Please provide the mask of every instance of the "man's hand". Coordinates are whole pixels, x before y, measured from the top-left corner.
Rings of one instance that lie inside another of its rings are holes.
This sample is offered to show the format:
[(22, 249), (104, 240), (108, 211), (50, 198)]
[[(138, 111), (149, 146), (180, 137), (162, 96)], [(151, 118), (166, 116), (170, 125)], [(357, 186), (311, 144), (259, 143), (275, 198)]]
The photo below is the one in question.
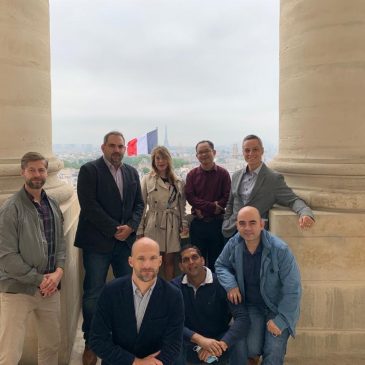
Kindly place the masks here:
[(282, 332), (281, 331), (276, 325), (273, 320), (269, 320), (267, 323), (267, 328), (268, 332), (269, 332), (274, 336), (280, 336)]
[(207, 358), (212, 355), (210, 352), (202, 348), (198, 353), (197, 355), (198, 355), (199, 360), (206, 362)]
[(124, 241), (126, 240), (133, 231), (133, 229), (127, 225), (119, 225), (121, 226), (117, 226), (117, 231), (114, 236), (117, 240)]
[(203, 219), (204, 217), (204, 215), (203, 215), (201, 210), (197, 209), (195, 211), (196, 216), (200, 219)]
[(230, 289), (227, 294), (227, 297), (230, 302), (234, 304), (238, 304), (242, 302), (242, 297), (240, 291), (238, 287), (236, 287), (231, 289)]
[(222, 341), (219, 341), (221, 347), (224, 353), (228, 348), (228, 344), (227, 346), (226, 342)]
[(160, 351), (158, 351), (142, 359), (136, 358), (135, 359), (133, 363), (133, 365), (163, 365), (163, 363), (159, 360), (154, 357), (158, 356), (160, 353)]
[(218, 203), (218, 201), (213, 202), (215, 203), (215, 209), (214, 213), (215, 215), (219, 215), (224, 212), (224, 208), (221, 207)]
[(312, 224), (313, 226), (315, 222), (310, 216), (306, 216), (304, 215), (299, 218), (299, 225), (301, 229), (308, 229), (312, 227)]
[(40, 289), (41, 294), (45, 297), (53, 295), (57, 290), (57, 288), (61, 279), (63, 275), (63, 269), (59, 268), (57, 268), (54, 273), (45, 274), (41, 283), (39, 287)]
[(195, 332), (191, 338), (191, 341), (195, 343), (200, 346), (203, 350), (206, 350), (209, 354), (217, 356), (221, 356), (224, 350), (222, 347), (221, 342), (223, 341), (218, 341), (214, 339), (205, 337)]
[(203, 348), (198, 352), (198, 358), (203, 361), (204, 361), (205, 363), (209, 356), (214, 355), (218, 357), (219, 357), (228, 349), (228, 345), (223, 341), (218, 341), (220, 347), (222, 351), (221, 355), (215, 354)]

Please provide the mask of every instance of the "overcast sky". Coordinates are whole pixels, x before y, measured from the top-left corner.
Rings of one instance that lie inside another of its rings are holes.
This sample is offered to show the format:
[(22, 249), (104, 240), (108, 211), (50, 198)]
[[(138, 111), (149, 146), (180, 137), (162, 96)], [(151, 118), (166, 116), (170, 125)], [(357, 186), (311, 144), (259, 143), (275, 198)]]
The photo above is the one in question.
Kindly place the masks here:
[(200, 139), (210, 139), (218, 145), (228, 145), (241, 141), (244, 135), (254, 133), (261, 135), (266, 143), (276, 143), (278, 138), (278, 60), (279, 0), (55, 0), (51, 0), (50, 5), (51, 32), (53, 143), (87, 143), (100, 144), (103, 135), (109, 130), (117, 129), (123, 132), (128, 140), (143, 134), (155, 128), (159, 127), (159, 142), (163, 144), (165, 124), (167, 126), (169, 142), (173, 145), (194, 145)]

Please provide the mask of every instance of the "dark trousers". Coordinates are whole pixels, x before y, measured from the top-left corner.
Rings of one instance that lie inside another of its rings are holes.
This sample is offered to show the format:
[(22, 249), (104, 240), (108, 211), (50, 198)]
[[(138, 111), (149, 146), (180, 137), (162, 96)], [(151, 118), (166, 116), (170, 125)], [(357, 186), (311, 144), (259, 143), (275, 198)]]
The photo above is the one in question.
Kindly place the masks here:
[(82, 301), (83, 321), (82, 329), (84, 333), (85, 342), (88, 343), (88, 336), (93, 315), (95, 311), (97, 301), (104, 286), (110, 265), (112, 266), (113, 273), (116, 278), (131, 273), (131, 268), (128, 263), (128, 258), (131, 252), (130, 248), (127, 243), (121, 242), (120, 244), (116, 244), (112, 252), (106, 253), (98, 253), (83, 249), (83, 263), (85, 271), (85, 275), (83, 285), (83, 297)]
[(214, 265), (216, 260), (220, 254), (224, 246), (224, 238), (222, 234), (222, 219), (215, 219), (211, 221), (207, 222), (195, 218), (192, 222), (190, 228), (190, 241), (192, 245), (196, 245), (200, 249), (203, 256), (205, 258), (206, 264), (214, 273), (215, 270)]

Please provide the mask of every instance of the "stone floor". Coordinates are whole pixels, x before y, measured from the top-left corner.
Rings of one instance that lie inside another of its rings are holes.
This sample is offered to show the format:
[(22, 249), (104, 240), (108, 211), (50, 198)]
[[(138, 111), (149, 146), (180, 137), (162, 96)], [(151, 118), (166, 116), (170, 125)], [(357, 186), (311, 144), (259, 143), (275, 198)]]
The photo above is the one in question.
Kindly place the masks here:
[[(84, 348), (84, 343), (83, 334), (81, 329), (82, 323), (82, 316), (80, 313), (77, 330), (73, 347), (70, 360), (69, 365), (82, 365), (82, 356)], [(102, 364), (100, 358), (97, 363), (97, 365), (98, 365)]]

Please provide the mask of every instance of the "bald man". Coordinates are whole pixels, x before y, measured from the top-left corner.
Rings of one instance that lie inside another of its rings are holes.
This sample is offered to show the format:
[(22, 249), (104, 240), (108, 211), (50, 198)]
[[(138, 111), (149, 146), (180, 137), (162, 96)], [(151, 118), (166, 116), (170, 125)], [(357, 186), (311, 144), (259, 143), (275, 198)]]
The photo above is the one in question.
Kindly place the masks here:
[(157, 276), (162, 261), (159, 250), (159, 245), (151, 239), (145, 237), (138, 240), (133, 244), (129, 264), (132, 268), (132, 274), (114, 280), (106, 285), (100, 296), (92, 323), (90, 337), (90, 347), (102, 360), (104, 365), (122, 364), (145, 365), (166, 365), (173, 364), (181, 350), (184, 319), (183, 299), (180, 291), (175, 287)]
[(295, 327), (299, 317), (301, 293), (301, 283), (299, 270), (296, 261), (287, 244), (280, 239), (264, 229), (265, 223), (261, 218), (258, 210), (254, 207), (246, 206), (238, 212), (236, 225), (238, 233), (229, 240), (216, 262), (216, 272), (221, 285), (226, 289), (228, 300), (234, 303), (245, 303), (249, 313), (251, 324), (247, 339), (242, 340), (241, 350), (247, 346), (249, 357), (253, 358), (262, 355), (263, 359), (262, 365), (283, 365), (288, 337), (295, 335)]

